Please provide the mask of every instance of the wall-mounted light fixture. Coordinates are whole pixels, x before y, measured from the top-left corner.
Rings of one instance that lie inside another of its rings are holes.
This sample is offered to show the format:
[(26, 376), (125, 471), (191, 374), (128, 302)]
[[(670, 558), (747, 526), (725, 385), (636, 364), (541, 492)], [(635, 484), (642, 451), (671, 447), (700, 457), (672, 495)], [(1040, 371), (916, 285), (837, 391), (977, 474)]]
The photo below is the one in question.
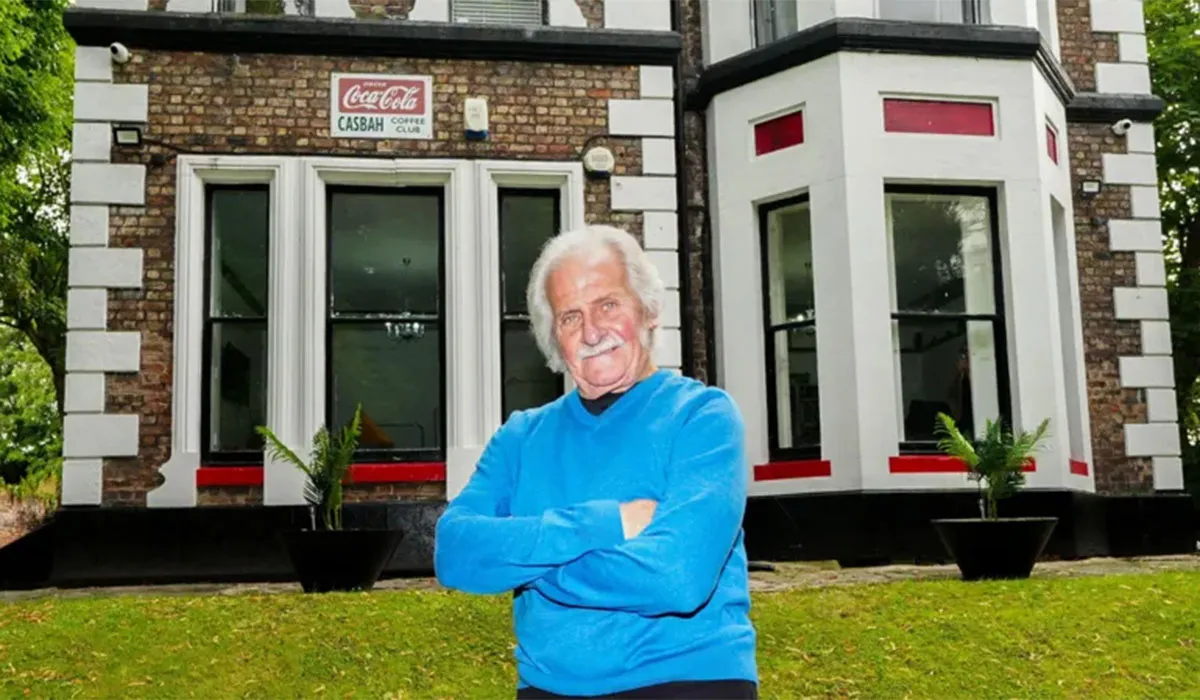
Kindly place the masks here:
[(122, 147), (138, 147), (142, 145), (143, 141), (143, 134), (142, 127), (138, 125), (118, 124), (113, 126), (113, 135), (114, 143)]
[(1102, 184), (1099, 180), (1084, 180), (1081, 184), (1081, 194), (1086, 199), (1091, 199), (1097, 196), (1101, 192)]

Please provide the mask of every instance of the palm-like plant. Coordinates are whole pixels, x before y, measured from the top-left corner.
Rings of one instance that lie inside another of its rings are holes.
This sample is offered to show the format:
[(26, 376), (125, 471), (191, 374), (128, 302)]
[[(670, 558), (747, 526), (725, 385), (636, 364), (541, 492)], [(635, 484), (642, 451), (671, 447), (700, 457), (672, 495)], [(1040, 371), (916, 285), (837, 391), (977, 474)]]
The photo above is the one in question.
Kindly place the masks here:
[(987, 420), (983, 437), (973, 441), (963, 435), (952, 418), (944, 413), (938, 413), (935, 433), (942, 436), (937, 445), (945, 454), (963, 460), (969, 471), (969, 478), (979, 484), (981, 505), (984, 519), (997, 520), (997, 502), (1013, 495), (1026, 482), (1023, 468), (1048, 433), (1049, 419), (1044, 420), (1035, 430), (1015, 433), (1004, 430), (999, 422)]
[(320, 512), (323, 526), (328, 530), (341, 530), (342, 525), (343, 481), (348, 477), (349, 469), (361, 432), (361, 404), (348, 425), (336, 432), (331, 432), (323, 424), (314, 435), (310, 459), (307, 463), (288, 447), (266, 426), (257, 426), (256, 431), (265, 438), (267, 453), (274, 459), (291, 463), (304, 472), (307, 477), (304, 494), (311, 509)]

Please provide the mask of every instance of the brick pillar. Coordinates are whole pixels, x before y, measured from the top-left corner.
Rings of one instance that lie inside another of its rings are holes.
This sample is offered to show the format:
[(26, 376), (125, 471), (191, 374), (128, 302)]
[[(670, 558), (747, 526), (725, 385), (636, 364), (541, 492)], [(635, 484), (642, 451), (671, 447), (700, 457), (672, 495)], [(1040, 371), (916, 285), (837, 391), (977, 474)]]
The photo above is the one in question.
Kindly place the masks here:
[[(1092, 439), (1097, 491), (1116, 495), (1182, 489), (1179, 437), (1174, 407), (1174, 392), (1152, 122), (1162, 103), (1151, 95), (1140, 0), (1057, 0), (1062, 62), (1079, 92), (1069, 111), (1069, 144)], [(1100, 183), (1099, 194), (1083, 193), (1084, 182)], [(1129, 130), (1112, 128), (1122, 119), (1133, 120)]]

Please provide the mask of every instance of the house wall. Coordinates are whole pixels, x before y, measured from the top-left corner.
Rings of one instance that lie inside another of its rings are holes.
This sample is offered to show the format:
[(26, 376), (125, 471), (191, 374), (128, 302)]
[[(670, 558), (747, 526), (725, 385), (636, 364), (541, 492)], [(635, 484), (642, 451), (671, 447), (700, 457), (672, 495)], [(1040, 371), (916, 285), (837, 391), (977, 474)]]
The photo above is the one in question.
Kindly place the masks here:
[[(181, 368), (179, 345), (190, 331), (181, 330), (177, 244), (188, 224), (181, 205), (180, 171), (208, 167), (204, 154), (220, 154), (211, 167), (248, 168), (238, 157), (262, 156), (281, 182), (299, 183), (302, 159), (329, 157), (354, 161), (347, 167), (386, 172), (386, 161), (414, 171), (435, 160), (449, 170), (510, 161), (578, 170), (583, 142), (596, 135), (617, 157), (612, 180), (576, 178), (582, 221), (621, 225), (643, 241), (668, 282), (667, 310), (657, 360), (667, 368), (682, 367), (675, 192), (673, 85), (670, 66), (572, 64), (146, 50), (130, 47), (134, 58), (124, 66), (110, 62), (106, 47), (82, 46), (76, 108), (90, 121), (76, 138), (77, 169), (73, 190), (72, 316), (82, 319), (71, 331), (70, 383), (78, 400), (69, 404), (64, 495), (65, 505), (197, 505), (278, 503), (258, 485), (186, 486), (201, 465), (194, 451), (195, 415), (187, 407), (200, 389), (195, 357)], [(336, 72), (430, 75), (433, 79), (433, 139), (411, 141), (331, 138), (329, 134), (330, 74)], [(446, 480), (351, 485), (348, 500), (437, 499), (452, 497), (465, 481), (498, 419), (447, 446)], [(656, 10), (638, 20), (654, 2), (606, 8), (594, 0), (580, 3), (573, 26), (651, 22), (642, 28), (669, 29)], [(462, 133), (464, 97), (486, 97), (491, 121), (488, 141), (468, 142)], [(144, 124), (147, 144), (138, 149), (112, 148), (110, 127), (115, 122)], [(117, 276), (87, 278), (87, 268), (100, 264), (121, 269)], [(286, 428), (299, 449), (307, 445), (304, 421)], [(369, 14), (400, 12), (404, 3), (373, 3)], [(411, 10), (437, 14), (437, 2), (418, 0)], [(280, 192), (284, 211), (298, 195)], [(300, 502), (294, 482), (284, 502)], [(307, 212), (292, 211), (295, 226), (300, 227)], [(488, 400), (489, 390), (479, 386), (479, 402)], [(482, 194), (472, 176), (467, 191)], [(447, 363), (461, 362), (448, 347)]]

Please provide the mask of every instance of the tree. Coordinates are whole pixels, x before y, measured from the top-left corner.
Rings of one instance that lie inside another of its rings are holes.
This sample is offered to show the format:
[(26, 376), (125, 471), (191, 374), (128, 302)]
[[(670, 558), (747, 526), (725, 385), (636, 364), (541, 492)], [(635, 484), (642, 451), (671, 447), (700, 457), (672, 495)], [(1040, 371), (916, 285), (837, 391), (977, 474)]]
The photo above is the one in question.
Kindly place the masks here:
[(0, 323), (24, 334), (51, 368), (57, 404), (61, 408), (65, 378), (65, 320), (67, 253), (67, 200), (69, 169), (65, 154), (70, 150), (73, 59), (73, 43), (62, 25), (62, 14), (69, 0), (0, 0), (0, 271)]
[(0, 327), (0, 487), (39, 481), (57, 472), (61, 451), (61, 420), (57, 405), (51, 372), (32, 345), (17, 331)]
[(1153, 92), (1166, 102), (1166, 109), (1155, 121), (1157, 162), (1168, 277), (1168, 289), (1178, 410), (1184, 447), (1185, 472), (1190, 489), (1200, 499), (1200, 395), (1200, 227), (1200, 90), (1200, 4), (1193, 0), (1146, 0), (1144, 7)]

